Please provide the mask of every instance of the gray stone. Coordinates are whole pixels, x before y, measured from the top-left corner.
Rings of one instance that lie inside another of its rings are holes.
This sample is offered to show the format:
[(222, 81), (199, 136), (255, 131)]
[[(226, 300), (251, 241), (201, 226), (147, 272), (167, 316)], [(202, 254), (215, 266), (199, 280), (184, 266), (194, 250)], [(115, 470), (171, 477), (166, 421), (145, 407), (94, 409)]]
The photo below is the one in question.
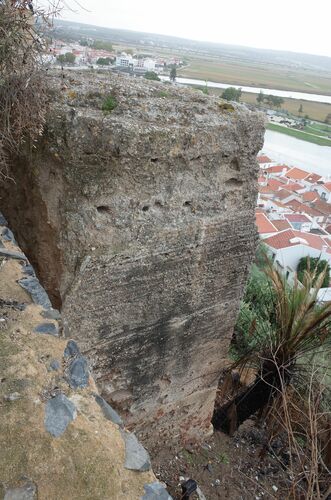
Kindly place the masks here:
[(17, 244), (13, 233), (8, 227), (7, 227), (3, 229), (2, 233), (2, 237), (4, 241), (10, 241), (16, 245)]
[(48, 296), (45, 290), (41, 285), (36, 277), (31, 276), (24, 278), (17, 281), (30, 295), (34, 303), (40, 305), (46, 309), (51, 309), (52, 305)]
[(124, 465), (126, 469), (135, 470), (141, 472), (147, 471), (151, 469), (151, 464), (149, 455), (147, 451), (138, 440), (134, 434), (132, 433), (123, 432), (122, 434), (125, 444), (125, 463)]
[(52, 436), (57, 437), (61, 436), (64, 432), (69, 424), (76, 418), (76, 409), (74, 404), (63, 394), (60, 394), (47, 401), (45, 412), (45, 417), (44, 424), (46, 429)]
[(162, 484), (158, 482), (153, 482), (155, 483), (145, 484), (144, 487), (146, 493), (143, 496), (141, 500), (172, 500), (172, 498)]
[(25, 264), (23, 268), (23, 273), (29, 276), (34, 276), (35, 278), (35, 272), (31, 264)]
[(74, 389), (87, 387), (89, 383), (89, 373), (88, 364), (86, 358), (82, 356), (78, 356), (71, 361), (69, 366), (68, 373), (68, 380), (70, 387)]
[(59, 370), (61, 366), (60, 362), (56, 359), (52, 359), (50, 362), (49, 367), (49, 369), (53, 371), (57, 371)]
[(121, 418), (115, 410), (100, 396), (96, 394), (94, 396), (96, 401), (102, 410), (103, 413), (106, 419), (111, 421), (115, 424), (120, 425), (118, 426), (123, 427), (123, 422)]
[(21, 394), (17, 392), (14, 392), (4, 396), (4, 399), (7, 401), (14, 401), (22, 398)]
[(61, 315), (59, 311), (56, 309), (46, 309), (41, 312), (41, 314), (44, 318), (48, 319), (59, 320), (61, 319)]
[(36, 333), (47, 334), (55, 336), (58, 336), (59, 330), (57, 325), (53, 323), (43, 323), (39, 325), (34, 329), (35, 334)]
[(76, 342), (73, 340), (69, 340), (66, 347), (64, 351), (64, 357), (67, 358), (73, 356), (75, 356), (80, 355), (80, 351), (78, 346)]
[(0, 298), (0, 307), (7, 307), (18, 310), (22, 311), (26, 309), (27, 305), (28, 304), (22, 303), (20, 303), (12, 299), (6, 300)]
[(33, 483), (29, 482), (24, 485), (25, 486), (14, 488), (8, 489), (5, 491), (4, 500), (33, 500), (37, 498), (37, 489), (35, 485)]
[(5, 226), (9, 225), (8, 224), (7, 220), (6, 219), (2, 213), (1, 211), (0, 214), (0, 225)]
[(10, 258), (18, 260), (26, 260), (26, 256), (22, 253), (12, 251), (1, 247), (0, 250), (0, 256), (7, 257), (5, 258)]

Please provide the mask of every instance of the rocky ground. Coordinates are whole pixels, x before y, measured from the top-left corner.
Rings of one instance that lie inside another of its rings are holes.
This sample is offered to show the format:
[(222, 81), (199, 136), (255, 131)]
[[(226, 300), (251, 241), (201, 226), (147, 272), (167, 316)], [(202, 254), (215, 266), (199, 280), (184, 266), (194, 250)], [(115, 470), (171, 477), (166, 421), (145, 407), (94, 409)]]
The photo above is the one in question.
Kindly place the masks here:
[(261, 499), (270, 500), (285, 497), (291, 483), (291, 477), (283, 467), (286, 462), (286, 451), (282, 450), (279, 442), (275, 442), (268, 450), (265, 446), (264, 432), (255, 426), (254, 422), (250, 420), (243, 425), (233, 438), (222, 433), (217, 432), (200, 446), (176, 447), (169, 447), (165, 446), (160, 450), (152, 452), (154, 471), (158, 479), (166, 483), (168, 489), (174, 500), (178, 500), (182, 498), (181, 480), (189, 478), (193, 478), (199, 485), (202, 495), (194, 494), (189, 499), (210, 500), (222, 499), (241, 500)]
[(0, 214), (0, 498), (6, 500), (80, 500), (84, 499), (95, 500), (152, 500), (157, 497), (166, 500), (170, 498), (163, 486), (155, 480), (148, 453), (133, 434), (127, 431), (120, 417), (98, 394), (94, 381), (89, 372), (88, 362), (74, 341), (62, 338), (64, 327), (60, 313), (52, 308), (49, 300), (26, 257), (17, 246), (13, 235)]

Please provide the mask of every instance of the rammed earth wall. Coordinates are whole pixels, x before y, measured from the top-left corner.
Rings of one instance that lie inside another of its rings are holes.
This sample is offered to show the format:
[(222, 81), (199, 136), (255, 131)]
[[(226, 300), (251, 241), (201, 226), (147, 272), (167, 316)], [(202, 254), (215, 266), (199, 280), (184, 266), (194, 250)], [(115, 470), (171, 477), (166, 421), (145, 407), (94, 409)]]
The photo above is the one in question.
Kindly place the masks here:
[[(77, 340), (91, 363), (102, 394), (146, 440), (157, 433), (158, 439), (202, 439), (209, 431), (218, 377), (225, 360), (247, 274), (256, 246), (254, 215), (257, 190), (257, 172), (256, 155), (263, 143), (264, 124), (262, 116), (239, 105), (229, 105), (199, 91), (117, 75), (106, 76), (72, 73), (70, 78), (52, 76), (52, 103), (44, 136), (36, 148), (15, 162), (12, 174), (16, 181), (1, 187), (1, 207), (15, 229), (21, 245), (35, 265), (56, 306), (62, 305), (62, 315), (69, 325), (67, 335)], [(105, 97), (110, 94), (117, 100), (117, 106), (110, 114), (101, 110)]]

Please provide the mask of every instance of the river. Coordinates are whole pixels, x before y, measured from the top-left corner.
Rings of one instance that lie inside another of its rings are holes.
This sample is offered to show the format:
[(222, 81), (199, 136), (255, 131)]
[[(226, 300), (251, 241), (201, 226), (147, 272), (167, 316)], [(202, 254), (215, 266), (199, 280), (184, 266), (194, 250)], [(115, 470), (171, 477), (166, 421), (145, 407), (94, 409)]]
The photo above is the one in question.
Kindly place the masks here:
[[(222, 89), (230, 87), (241, 88), (243, 92), (249, 92), (258, 94), (261, 91), (266, 94), (270, 94), (281, 97), (286, 98), (300, 99), (310, 101), (318, 102), (327, 103), (331, 104), (331, 96), (322, 95), (318, 94), (306, 93), (273, 89), (260, 88), (247, 86), (243, 86), (235, 84), (227, 84), (215, 82), (207, 81), (207, 86), (214, 88), (220, 88)], [(177, 77), (176, 82), (181, 84), (188, 85), (195, 85), (206, 86), (206, 80), (191, 79), (187, 78)], [(163, 76), (159, 75), (162, 80), (169, 80), (169, 76)]]
[(304, 141), (298, 139), (275, 131), (267, 130), (265, 134), (265, 139), (263, 148), (263, 152), (268, 155), (271, 159), (280, 163), (284, 163), (290, 166), (295, 166), (305, 170), (312, 171), (318, 174), (326, 177), (331, 175), (331, 147), (318, 145)]

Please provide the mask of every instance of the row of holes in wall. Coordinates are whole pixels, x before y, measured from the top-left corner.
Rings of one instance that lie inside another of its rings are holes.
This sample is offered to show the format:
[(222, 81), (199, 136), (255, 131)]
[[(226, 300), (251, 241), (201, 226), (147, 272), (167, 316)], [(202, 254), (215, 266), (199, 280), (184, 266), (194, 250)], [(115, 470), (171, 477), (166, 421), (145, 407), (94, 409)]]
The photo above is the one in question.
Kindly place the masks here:
[[(111, 212), (111, 208), (108, 206), (104, 205), (101, 205), (96, 207), (98, 213), (105, 214)], [(144, 205), (141, 210), (145, 212), (149, 210), (150, 206), (148, 205)], [(191, 206), (193, 202), (189, 201), (185, 201), (183, 204), (183, 206)], [(155, 204), (155, 206), (162, 206), (162, 204), (160, 202), (156, 201)]]

